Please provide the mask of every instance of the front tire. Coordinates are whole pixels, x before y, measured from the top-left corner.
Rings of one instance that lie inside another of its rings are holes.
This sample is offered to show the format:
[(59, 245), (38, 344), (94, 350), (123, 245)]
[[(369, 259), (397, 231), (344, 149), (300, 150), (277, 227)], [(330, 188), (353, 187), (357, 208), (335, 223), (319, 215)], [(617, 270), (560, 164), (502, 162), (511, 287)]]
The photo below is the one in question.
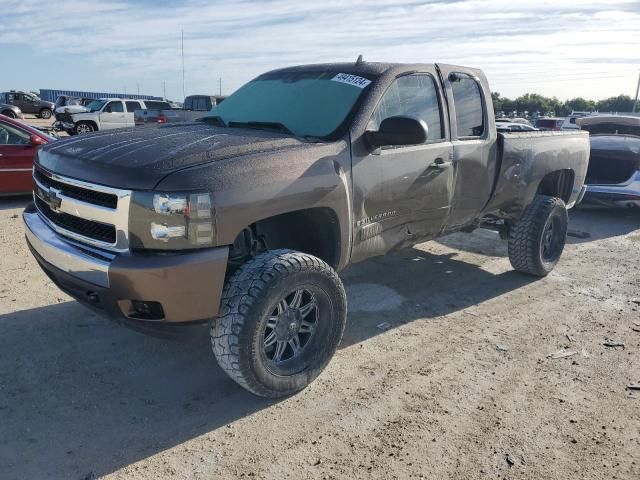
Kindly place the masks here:
[(551, 272), (559, 260), (565, 245), (568, 222), (567, 208), (563, 200), (559, 198), (543, 195), (537, 195), (532, 203), (526, 208), (521, 217), (512, 227), (509, 234), (508, 247), (509, 259), (514, 269), (527, 274), (543, 277)]
[(8, 117), (13, 119), (17, 118), (17, 115), (11, 110), (6, 110), (2, 112), (2, 114)]
[(79, 135), (90, 133), (94, 131), (95, 131), (94, 125), (89, 122), (80, 122), (76, 125), (75, 129), (75, 133)]
[(221, 368), (242, 387), (258, 396), (274, 398), (287, 396), (302, 390), (318, 376), (330, 361), (340, 343), (346, 322), (346, 294), (337, 273), (325, 262), (314, 256), (290, 250), (274, 250), (260, 254), (245, 264), (227, 280), (223, 294), (220, 316), (211, 323), (210, 329), (212, 349)]
[(52, 111), (49, 109), (45, 108), (41, 110), (40, 111), (40, 117), (43, 119), (50, 119), (52, 116)]

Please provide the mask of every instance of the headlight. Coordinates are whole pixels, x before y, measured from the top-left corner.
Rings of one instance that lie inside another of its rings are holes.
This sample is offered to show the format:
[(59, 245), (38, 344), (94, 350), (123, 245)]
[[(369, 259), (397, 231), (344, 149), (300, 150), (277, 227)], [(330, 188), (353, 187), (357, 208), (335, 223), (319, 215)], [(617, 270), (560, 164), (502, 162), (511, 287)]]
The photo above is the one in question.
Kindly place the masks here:
[(133, 249), (180, 250), (212, 246), (214, 242), (214, 227), (210, 194), (205, 192), (187, 193), (134, 192), (132, 197), (129, 218), (130, 247)]

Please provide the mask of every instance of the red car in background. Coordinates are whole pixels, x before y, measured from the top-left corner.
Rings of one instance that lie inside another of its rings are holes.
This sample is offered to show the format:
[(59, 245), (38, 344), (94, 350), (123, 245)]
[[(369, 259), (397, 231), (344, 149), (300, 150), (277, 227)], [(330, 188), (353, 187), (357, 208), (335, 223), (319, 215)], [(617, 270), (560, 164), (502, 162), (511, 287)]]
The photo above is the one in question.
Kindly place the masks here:
[(32, 169), (35, 153), (39, 147), (56, 139), (22, 122), (0, 114), (0, 195), (9, 195), (27, 193), (33, 191)]

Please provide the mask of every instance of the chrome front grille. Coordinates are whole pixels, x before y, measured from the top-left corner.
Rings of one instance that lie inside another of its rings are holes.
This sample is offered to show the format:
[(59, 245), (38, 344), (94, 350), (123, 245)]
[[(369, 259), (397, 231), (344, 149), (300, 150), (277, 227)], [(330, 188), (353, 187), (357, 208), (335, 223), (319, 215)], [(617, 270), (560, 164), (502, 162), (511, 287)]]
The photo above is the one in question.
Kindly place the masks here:
[(60, 176), (35, 166), (33, 176), (35, 185), (34, 194), (34, 201), (40, 215), (58, 234), (86, 245), (114, 252), (127, 251), (129, 246), (128, 237), (128, 219), (131, 191), (112, 188)]

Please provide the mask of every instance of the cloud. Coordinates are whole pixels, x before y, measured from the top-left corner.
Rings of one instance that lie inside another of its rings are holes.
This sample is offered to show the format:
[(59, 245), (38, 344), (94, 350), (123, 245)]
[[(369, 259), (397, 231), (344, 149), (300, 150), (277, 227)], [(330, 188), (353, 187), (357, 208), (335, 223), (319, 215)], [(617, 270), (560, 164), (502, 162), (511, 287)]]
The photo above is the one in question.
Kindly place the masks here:
[[(218, 77), (223, 77), (226, 90), (231, 90), (263, 71), (291, 64), (354, 60), (360, 52), (369, 60), (460, 63), (484, 68), (495, 89), (512, 96), (534, 87), (542, 93), (564, 96), (579, 94), (597, 96), (618, 94), (623, 87), (631, 91), (638, 60), (640, 5), (636, 0), (594, 1), (590, 0), (536, 1), (424, 1), (402, 2), (390, 0), (301, 2), (293, 0), (246, 0), (219, 2), (188, 0), (180, 3), (160, 1), (88, 0), (58, 1), (53, 6), (49, 0), (3, 0), (3, 12), (12, 12), (0, 18), (0, 54), (6, 54), (14, 46), (79, 60), (90, 71), (114, 84), (137, 83), (160, 85), (160, 79), (171, 79), (174, 98), (180, 90), (179, 30), (185, 31), (185, 56), (188, 92), (215, 92)], [(50, 75), (61, 80), (66, 76), (54, 68)], [(597, 66), (598, 72), (608, 68), (610, 73), (588, 76)], [(578, 80), (568, 84), (577, 74)]]

